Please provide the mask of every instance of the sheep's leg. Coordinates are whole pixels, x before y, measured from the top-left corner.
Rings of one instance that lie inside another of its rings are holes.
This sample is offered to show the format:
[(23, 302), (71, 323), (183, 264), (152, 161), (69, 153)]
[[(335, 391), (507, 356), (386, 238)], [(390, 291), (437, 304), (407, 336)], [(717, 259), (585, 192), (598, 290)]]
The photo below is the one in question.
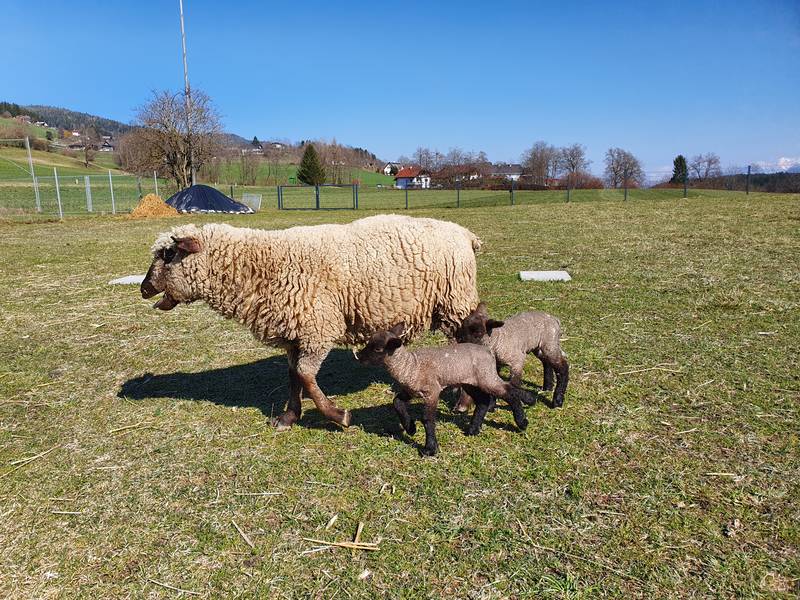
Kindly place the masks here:
[(301, 406), (302, 392), (302, 386), (297, 373), (297, 365), (298, 351), (294, 348), (290, 348), (287, 352), (289, 384), (289, 396), (286, 409), (283, 414), (273, 419), (272, 424), (279, 431), (284, 431), (289, 429), (293, 424), (299, 420), (302, 410)]
[(476, 435), (480, 432), (483, 422), (488, 411), (493, 398), (478, 388), (471, 388), (470, 393), (475, 403), (476, 407), (469, 426), (465, 435)]
[(561, 407), (563, 404), (565, 392), (568, 384), (569, 374), (569, 366), (567, 360), (562, 355), (552, 368), (555, 369), (557, 381), (553, 397), (553, 408)]
[(318, 410), (328, 419), (345, 427), (350, 425), (351, 416), (349, 411), (340, 409), (331, 401), (327, 398), (317, 384), (316, 377), (321, 365), (330, 350), (326, 350), (313, 354), (301, 354), (298, 359), (297, 368), (298, 377), (304, 391), (313, 401)]
[(425, 445), (421, 450), (424, 455), (432, 456), (436, 454), (438, 450), (438, 444), (435, 433), (436, 425), (436, 414), (441, 390), (433, 390), (423, 394), (424, 401), (423, 424), (425, 429), (426, 437)]
[(553, 368), (546, 360), (542, 360), (543, 367), (544, 371), (543, 390), (548, 391), (553, 390), (554, 380), (554, 376), (555, 372)]
[(416, 426), (408, 411), (410, 401), (411, 397), (406, 390), (402, 390), (394, 397), (394, 408), (399, 417), (400, 423), (404, 430), (410, 435), (414, 435), (416, 431)]
[(515, 422), (517, 426), (520, 430), (525, 430), (528, 425), (528, 421), (525, 415), (522, 405), (523, 400), (527, 404), (529, 398), (533, 397), (535, 403), (535, 398), (529, 392), (514, 387), (509, 383), (505, 382), (498, 376), (496, 381), (481, 386), (481, 390), (487, 393), (505, 400), (511, 407)]
[(472, 405), (473, 401), (469, 394), (465, 393), (463, 386), (459, 388), (459, 397), (453, 409), (456, 413), (463, 413), (467, 412)]

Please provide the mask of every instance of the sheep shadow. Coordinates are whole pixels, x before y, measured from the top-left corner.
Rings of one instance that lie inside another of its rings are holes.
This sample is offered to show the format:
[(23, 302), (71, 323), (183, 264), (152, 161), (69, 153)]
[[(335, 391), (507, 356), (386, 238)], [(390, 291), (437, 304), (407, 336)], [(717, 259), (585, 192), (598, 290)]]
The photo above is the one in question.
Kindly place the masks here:
[[(288, 364), (285, 355), (277, 355), (264, 359), (237, 365), (197, 372), (178, 372), (163, 374), (148, 373), (125, 381), (116, 396), (132, 400), (143, 400), (151, 398), (172, 398), (181, 400), (206, 401), (222, 406), (259, 409), (267, 419), (282, 413), (288, 397)], [(393, 384), (392, 380), (382, 368), (365, 366), (355, 361), (350, 350), (333, 349), (324, 362), (317, 377), (318, 384), (330, 398), (362, 391), (374, 383)], [(351, 423), (369, 433), (394, 437), (411, 445), (417, 445), (402, 432), (392, 403), (393, 395), (386, 393), (386, 402), (366, 407), (351, 408)], [(303, 402), (303, 413), (297, 425), (304, 427), (331, 430), (339, 429), (320, 414), (309, 400)], [(456, 399), (453, 393), (445, 393), (442, 397), (442, 409), (438, 416), (438, 421), (453, 422), (466, 430), (468, 417), (450, 413), (445, 405), (454, 406)], [(417, 421), (421, 418), (421, 406), (414, 402), (410, 412)], [(487, 418), (486, 425), (493, 426)]]

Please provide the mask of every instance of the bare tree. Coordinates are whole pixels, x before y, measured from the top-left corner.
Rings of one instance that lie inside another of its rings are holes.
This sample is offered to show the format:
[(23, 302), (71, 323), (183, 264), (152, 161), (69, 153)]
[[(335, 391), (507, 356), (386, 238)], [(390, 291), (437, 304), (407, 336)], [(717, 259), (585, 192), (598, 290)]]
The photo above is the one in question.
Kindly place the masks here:
[(258, 173), (260, 161), (258, 157), (252, 153), (246, 150), (242, 150), (240, 154), (240, 181), (241, 185), (250, 186), (255, 185)]
[(582, 144), (575, 143), (570, 146), (564, 147), (560, 149), (560, 165), (563, 171), (567, 174), (568, 178), (582, 172), (587, 171), (591, 161), (586, 158), (585, 148)]
[(644, 183), (645, 177), (640, 161), (631, 153), (620, 148), (611, 148), (606, 152), (605, 161), (605, 177), (607, 185), (613, 188), (617, 188), (621, 186), (628, 187), (639, 187)]
[(548, 179), (557, 177), (561, 164), (561, 153), (557, 148), (543, 141), (537, 141), (527, 150), (522, 155), (521, 160), (525, 174), (531, 177), (534, 183), (541, 185), (545, 185)]
[(192, 92), (187, 131), (186, 105), (183, 92), (173, 94), (168, 91), (154, 92), (153, 98), (138, 110), (135, 122), (138, 127), (123, 137), (122, 144), (126, 148), (123, 154), (123, 167), (136, 173), (149, 174), (155, 171), (174, 180), (179, 188), (189, 187), (191, 180), (192, 157), (195, 169), (199, 169), (220, 150), (221, 121), (209, 97), (196, 88)]
[(690, 172), (694, 173), (695, 178), (702, 181), (711, 177), (716, 177), (721, 175), (720, 158), (714, 153), (710, 152), (706, 154), (700, 154), (692, 158), (688, 166)]
[(83, 141), (84, 166), (88, 168), (90, 163), (94, 158), (100, 137), (96, 130), (93, 126), (85, 128), (82, 141)]

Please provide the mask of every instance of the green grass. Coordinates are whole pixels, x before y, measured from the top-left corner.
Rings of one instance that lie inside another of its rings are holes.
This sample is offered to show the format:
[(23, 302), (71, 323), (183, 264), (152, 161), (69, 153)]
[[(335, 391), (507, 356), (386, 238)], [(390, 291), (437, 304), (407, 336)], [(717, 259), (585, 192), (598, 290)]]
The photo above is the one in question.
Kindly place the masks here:
[[(284, 164), (272, 165), (266, 159), (258, 158), (256, 177), (257, 185), (265, 185), (265, 181), (273, 182), (277, 181), (283, 184), (297, 184), (296, 176), (298, 164)], [(383, 174), (368, 170), (360, 169), (348, 169), (344, 172), (347, 184), (353, 179), (358, 179), (363, 186), (374, 186), (378, 184), (385, 186), (394, 184), (394, 178)], [(241, 172), (241, 163), (237, 160), (233, 160), (229, 163), (224, 163), (220, 165), (219, 183), (228, 185), (242, 181)], [(274, 187), (273, 184), (267, 187)]]
[[(358, 366), (346, 350), (335, 350), (320, 376), (320, 385), (354, 414), (354, 426), (346, 431), (327, 425), (310, 403), (294, 430), (276, 435), (267, 423), (286, 397), (285, 358), (257, 344), (242, 326), (222, 319), (200, 303), (159, 314), (131, 287), (109, 287), (108, 279), (146, 270), (149, 246), (157, 233), (188, 218), (138, 222), (119, 217), (0, 225), (0, 312), (4, 334), (0, 352), (0, 595), (7, 597), (175, 597), (155, 581), (198, 593), (203, 597), (456, 597), (460, 598), (697, 597), (797, 597), (800, 574), (798, 403), (800, 395), (798, 276), (800, 196), (736, 195), (707, 192), (690, 200), (644, 198), (625, 204), (617, 200), (414, 211), (415, 215), (445, 218), (468, 226), (485, 241), (478, 259), (480, 294), (498, 318), (534, 306), (561, 317), (572, 372), (564, 408), (531, 407), (529, 430), (519, 434), (507, 409), (489, 415), (480, 437), (464, 437), (465, 417), (450, 414), (446, 400), (439, 411), (440, 456), (420, 458), (421, 429), (413, 440), (385, 433), (398, 431), (384, 372)], [(235, 224), (274, 228), (358, 218), (355, 212), (265, 212), (225, 220)], [(377, 553), (333, 549), (303, 555), (314, 546), (302, 537), (349, 541), (362, 521), (364, 541), (381, 543)], [(575, 279), (567, 284), (521, 283), (517, 270), (567, 268)], [(530, 359), (525, 378), (540, 383), (541, 367)], [(247, 532), (255, 548), (245, 545), (231, 521)], [(53, 451), (26, 464), (13, 461)], [(223, 218), (192, 217), (197, 224)]]

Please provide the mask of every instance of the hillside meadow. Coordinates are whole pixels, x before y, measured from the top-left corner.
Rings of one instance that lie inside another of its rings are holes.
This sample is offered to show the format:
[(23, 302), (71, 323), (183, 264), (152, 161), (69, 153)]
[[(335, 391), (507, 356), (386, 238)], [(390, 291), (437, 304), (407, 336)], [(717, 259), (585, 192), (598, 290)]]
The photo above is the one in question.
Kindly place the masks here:
[[(0, 596), (11, 598), (101, 597), (552, 598), (798, 597), (800, 574), (800, 447), (800, 328), (799, 309), (800, 196), (705, 192), (687, 200), (655, 194), (625, 203), (612, 195), (582, 201), (413, 210), (410, 214), (457, 221), (477, 233), (485, 244), (478, 258), (480, 294), (497, 318), (534, 307), (561, 317), (572, 376), (562, 410), (542, 402), (527, 410), (530, 426), (520, 433), (504, 406), (490, 414), (479, 437), (464, 436), (468, 418), (451, 412), (453, 397), (445, 397), (439, 410), (439, 456), (421, 458), (422, 429), (412, 438), (401, 434), (391, 404), (390, 380), (382, 370), (362, 367), (345, 348), (334, 350), (320, 373), (320, 387), (353, 413), (353, 426), (346, 430), (327, 424), (308, 401), (301, 422), (287, 433), (274, 433), (268, 418), (281, 410), (287, 394), (286, 361), (281, 352), (260, 346), (241, 325), (222, 319), (199, 302), (162, 314), (140, 297), (136, 286), (108, 286), (110, 278), (145, 272), (154, 236), (177, 223), (223, 221), (245, 226), (274, 228), (353, 220), (371, 211), (265, 211), (246, 217), (182, 217), (145, 222), (110, 216), (30, 224), (0, 222), (0, 320)], [(574, 276), (569, 284), (520, 283), (518, 270), (565, 268)], [(353, 550), (324, 543), (353, 541), (356, 532), (375, 550)], [(541, 365), (532, 358), (525, 369), (529, 387), (541, 384)], [(417, 343), (444, 343), (433, 334)]]

